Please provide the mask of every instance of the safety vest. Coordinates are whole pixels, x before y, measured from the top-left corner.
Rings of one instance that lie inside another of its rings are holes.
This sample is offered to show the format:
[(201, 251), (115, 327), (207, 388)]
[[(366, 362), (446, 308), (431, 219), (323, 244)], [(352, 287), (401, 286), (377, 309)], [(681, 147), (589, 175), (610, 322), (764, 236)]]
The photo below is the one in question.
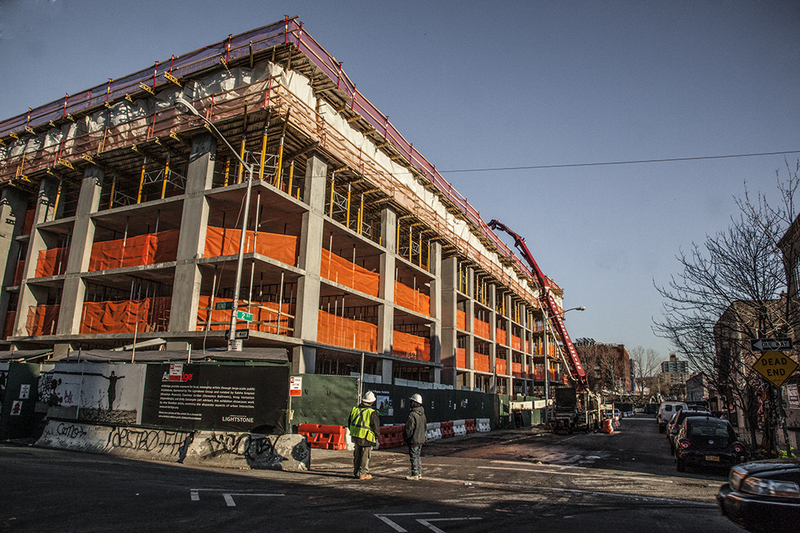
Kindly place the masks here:
[(352, 438), (363, 438), (370, 442), (376, 442), (376, 437), (375, 433), (370, 426), (371, 415), (376, 411), (369, 407), (364, 407), (354, 406), (349, 417), (350, 427), (349, 427)]

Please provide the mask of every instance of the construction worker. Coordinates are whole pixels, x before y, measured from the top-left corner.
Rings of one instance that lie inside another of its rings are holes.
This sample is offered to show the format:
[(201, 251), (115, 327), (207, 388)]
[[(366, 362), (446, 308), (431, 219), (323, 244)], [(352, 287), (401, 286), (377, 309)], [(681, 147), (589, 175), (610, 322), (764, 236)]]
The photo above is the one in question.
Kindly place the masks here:
[(363, 397), (360, 405), (353, 407), (350, 415), (348, 424), (351, 436), (355, 446), (354, 451), (354, 477), (364, 481), (373, 478), (369, 473), (369, 463), (371, 450), (377, 443), (377, 437), (380, 432), (380, 421), (378, 413), (373, 407), (377, 397), (372, 391), (368, 391)]
[(411, 475), (406, 477), (407, 480), (418, 480), (422, 478), (421, 465), (421, 452), (422, 446), (426, 441), (426, 417), (422, 403), (422, 398), (420, 394), (415, 394), (410, 397), (411, 409), (404, 428), (404, 440), (408, 446), (411, 465)]

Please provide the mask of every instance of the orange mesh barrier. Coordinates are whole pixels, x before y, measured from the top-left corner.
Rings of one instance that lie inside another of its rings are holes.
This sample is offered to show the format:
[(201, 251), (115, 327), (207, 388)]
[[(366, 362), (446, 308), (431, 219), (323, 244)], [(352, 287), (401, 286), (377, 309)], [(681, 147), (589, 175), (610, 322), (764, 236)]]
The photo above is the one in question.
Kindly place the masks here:
[[(265, 302), (259, 303), (253, 302), (249, 311), (253, 316), (253, 320), (247, 324), (247, 328), (253, 331), (290, 336), (293, 330), (294, 322), (294, 304), (283, 303), (280, 307), (280, 314), (277, 302)], [(211, 297), (207, 295), (200, 295), (196, 331), (203, 331), (206, 327), (210, 312), (210, 320), (209, 329), (219, 331), (229, 330), (230, 324), (231, 310), (223, 310), (209, 309)], [(217, 303), (232, 302), (232, 299), (214, 298), (215, 308)], [(246, 305), (240, 307), (240, 310), (246, 310)], [(241, 320), (238, 327), (243, 328)]]
[(141, 235), (109, 241), (95, 242), (92, 247), (89, 270), (95, 271), (134, 266), (146, 265), (172, 261), (176, 260), (179, 235), (179, 230), (166, 230), (161, 232)]
[(502, 345), (506, 345), (507, 339), (507, 332), (504, 330), (497, 328), (496, 329), (496, 341), (497, 343)]
[(458, 368), (467, 368), (466, 359), (466, 348), (456, 348), (456, 364)]
[(24, 275), (25, 261), (21, 260), (16, 263), (13, 281), (13, 286), (20, 286)]
[(66, 271), (67, 260), (69, 252), (69, 248), (52, 248), (54, 249), (43, 250), (39, 252), (35, 277), (44, 277), (62, 274)]
[(474, 370), (479, 371), (486, 372), (490, 372), (490, 356), (487, 354), (483, 354), (476, 352), (473, 354), (474, 364)]
[(325, 249), (322, 249), (321, 270), (321, 276), (329, 280), (358, 290), (372, 296), (377, 297), (379, 293), (380, 274), (372, 272), (349, 261)]
[[(245, 242), (245, 253), (257, 253), (296, 267), (297, 259), (297, 236), (260, 232), (256, 238), (254, 231), (247, 231)], [(206, 243), (204, 257), (213, 257), (238, 255), (241, 233), (241, 229), (223, 228), (208, 226), (207, 230)]]
[(402, 283), (395, 281), (395, 303), (405, 308), (430, 317), (430, 297)]
[(533, 375), (534, 379), (539, 380), (543, 380), (544, 378), (544, 369), (543, 365), (535, 365), (533, 368)]
[(349, 319), (330, 314), (320, 309), (318, 315), (318, 321), (317, 342), (343, 347), (374, 352), (377, 346), (377, 326), (366, 322)]
[(169, 320), (171, 297), (158, 297), (139, 300), (84, 302), (80, 334), (88, 334), (126, 333), (160, 331), (167, 331)]
[(474, 326), (474, 334), (487, 339), (489, 338), (489, 326), (488, 322), (485, 322), (475, 317), (473, 322)]
[(396, 356), (414, 359), (422, 361), (431, 361), (430, 342), (429, 338), (422, 337), (394, 330), (393, 332), (392, 345), (392, 354)]
[(521, 363), (513, 363), (512, 361), (512, 374), (514, 377), (518, 377), (520, 378), (525, 377), (522, 371), (522, 367)]
[(512, 349), (519, 350), (521, 350), (522, 344), (521, 338), (517, 336), (512, 334), (511, 337), (511, 345)]
[(35, 209), (32, 208), (27, 210), (25, 216), (23, 224), (22, 235), (28, 235), (31, 233), (35, 215)]
[(26, 326), (29, 336), (51, 335), (55, 334), (60, 306), (59, 304), (41, 304), (43, 305), (31, 306), (29, 309)]
[(507, 364), (506, 360), (500, 358), (496, 358), (496, 373), (499, 375), (507, 375)]
[(11, 310), (6, 313), (6, 317), (4, 327), (4, 331), (3, 338), (6, 339), (13, 336), (13, 332), (16, 315), (16, 310)]
[(457, 309), (456, 326), (457, 328), (461, 330), (466, 330), (466, 315), (464, 311), (458, 310)]

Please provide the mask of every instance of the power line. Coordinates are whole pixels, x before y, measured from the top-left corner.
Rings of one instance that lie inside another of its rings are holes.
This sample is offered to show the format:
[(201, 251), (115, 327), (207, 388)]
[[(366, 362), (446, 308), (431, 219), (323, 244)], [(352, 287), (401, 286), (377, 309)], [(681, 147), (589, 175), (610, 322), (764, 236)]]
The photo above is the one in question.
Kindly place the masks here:
[(793, 154), (800, 153), (800, 150), (774, 152), (707, 156), (676, 158), (621, 161), (583, 163), (542, 165), (509, 167), (487, 168), (460, 169), (454, 170), (439, 170), (440, 174), (449, 173), (483, 172), (496, 171), (523, 170), (550, 169), (580, 167), (605, 166), (616, 165), (639, 164), (706, 160), (736, 158)]

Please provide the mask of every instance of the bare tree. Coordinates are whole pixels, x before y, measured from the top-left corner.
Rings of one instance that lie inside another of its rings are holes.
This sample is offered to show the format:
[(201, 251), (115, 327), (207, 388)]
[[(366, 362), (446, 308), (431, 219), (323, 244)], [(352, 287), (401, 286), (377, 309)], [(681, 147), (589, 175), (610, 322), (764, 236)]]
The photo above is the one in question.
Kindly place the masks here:
[[(639, 385), (640, 398), (644, 396), (644, 384), (648, 381), (658, 372), (659, 366), (658, 360), (660, 354), (651, 348), (646, 349), (641, 346), (636, 346), (630, 350), (630, 357), (634, 364), (635, 379)], [(651, 395), (652, 393), (652, 385), (651, 387)]]
[(785, 336), (800, 326), (800, 313), (785, 293), (794, 268), (798, 264), (797, 249), (781, 241), (795, 222), (794, 196), (797, 190), (799, 162), (796, 170), (789, 168), (788, 179), (782, 180), (778, 174), (778, 189), (781, 199), (780, 205), (773, 207), (761, 192), (754, 198), (745, 186), (744, 196), (735, 200), (741, 211), (739, 217), (732, 217), (729, 229), (707, 237), (702, 246), (693, 243), (688, 253), (682, 251), (677, 256), (682, 272), (672, 276), (666, 286), (655, 286), (664, 299), (662, 320), (655, 320), (654, 329), (657, 334), (670, 340), (680, 354), (687, 358), (693, 371), (700, 372), (709, 383), (730, 404), (735, 404), (743, 410), (752, 443), (756, 443), (758, 396), (764, 382), (751, 368), (755, 357), (750, 348), (750, 340), (765, 336)]

